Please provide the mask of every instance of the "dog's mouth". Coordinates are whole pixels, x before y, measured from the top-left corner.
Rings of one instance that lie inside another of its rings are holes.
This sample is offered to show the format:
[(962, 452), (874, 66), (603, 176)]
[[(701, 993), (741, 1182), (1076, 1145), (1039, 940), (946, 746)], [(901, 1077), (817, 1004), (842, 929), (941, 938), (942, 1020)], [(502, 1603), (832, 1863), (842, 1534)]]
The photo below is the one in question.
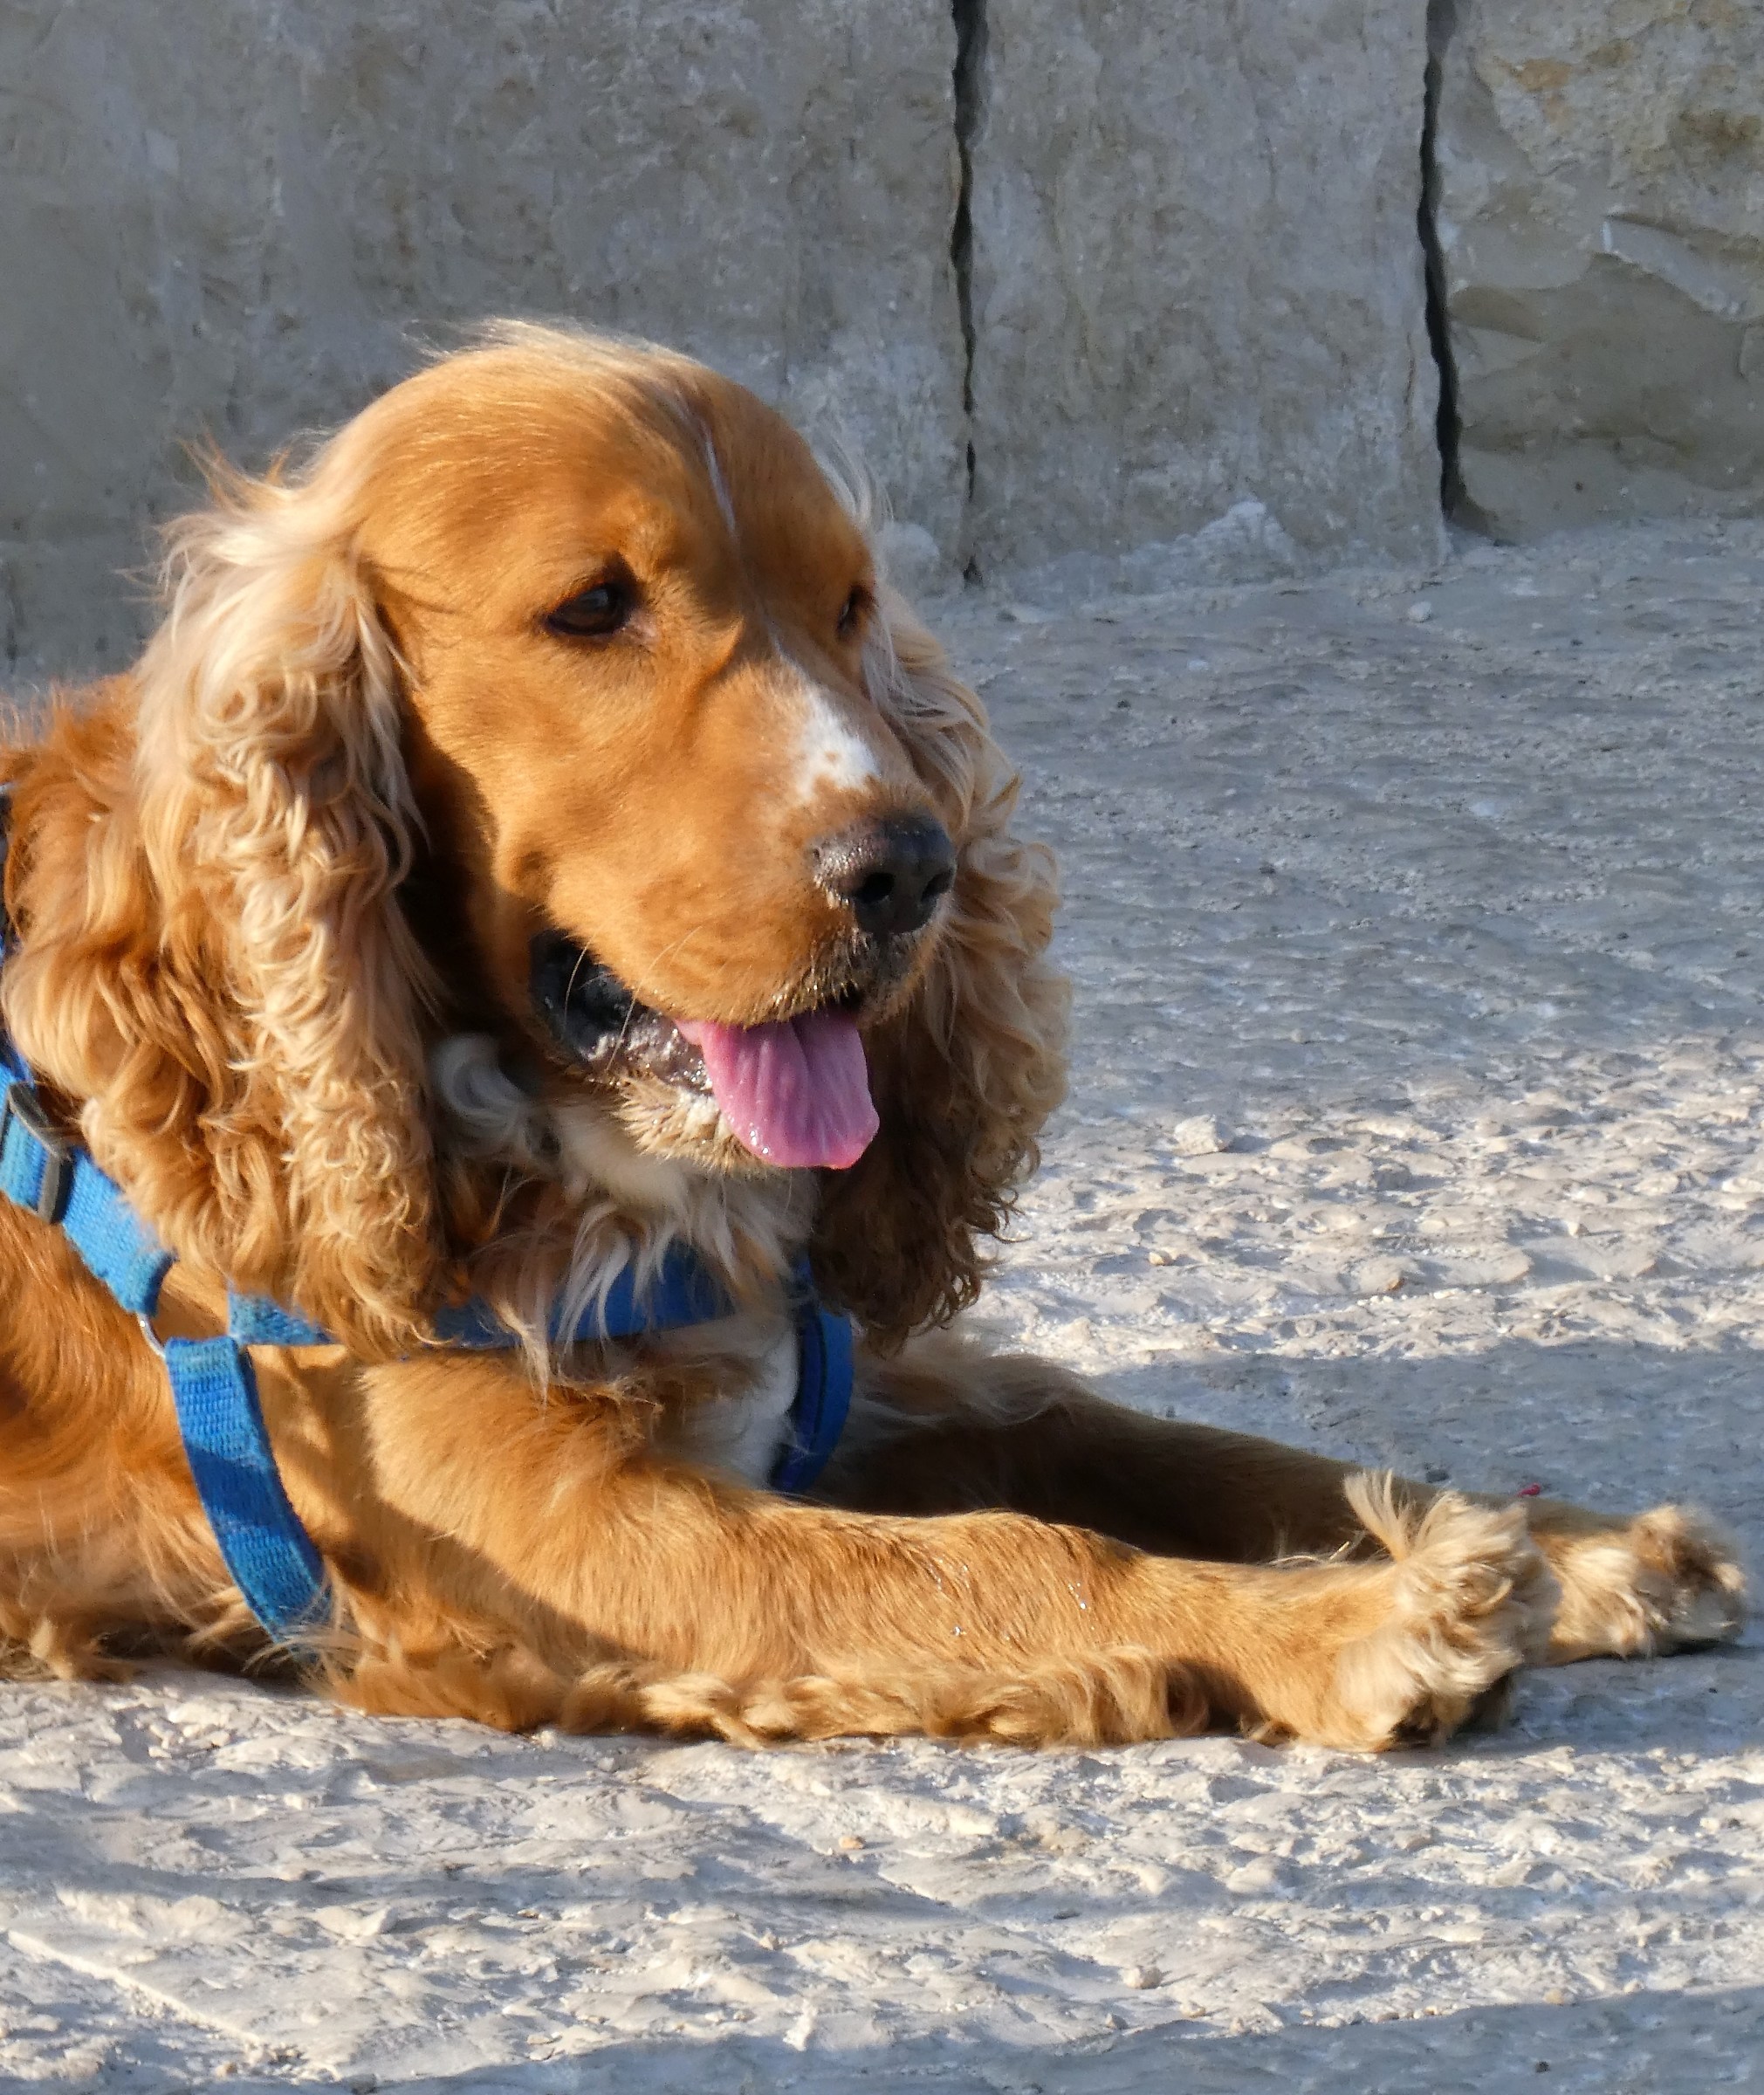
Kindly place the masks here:
[(637, 1075), (713, 1098), (727, 1127), (752, 1156), (779, 1168), (848, 1168), (861, 1156), (878, 1130), (854, 991), (776, 1021), (749, 1027), (673, 1019), (637, 999), (613, 972), (562, 932), (545, 931), (533, 939), (529, 958), (532, 1001), (555, 1043), (576, 1069), (608, 1082)]

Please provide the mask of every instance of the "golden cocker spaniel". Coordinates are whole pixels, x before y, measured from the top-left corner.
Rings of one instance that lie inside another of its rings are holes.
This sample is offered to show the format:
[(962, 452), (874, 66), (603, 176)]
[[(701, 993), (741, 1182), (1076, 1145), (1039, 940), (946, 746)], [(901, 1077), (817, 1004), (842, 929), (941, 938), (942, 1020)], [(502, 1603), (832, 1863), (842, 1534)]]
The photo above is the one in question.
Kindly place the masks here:
[[(334, 1695), (370, 1710), (714, 1734), (735, 1741), (919, 1731), (1033, 1742), (1152, 1739), (1221, 1722), (1365, 1749), (1448, 1734), (1527, 1659), (1658, 1652), (1731, 1634), (1741, 1615), (1740, 1575), (1713, 1524), (1678, 1508), (1610, 1519), (1559, 1503), (1475, 1501), (1248, 1439), (1112, 1408), (1047, 1363), (993, 1354), (952, 1331), (1060, 1089), (1065, 990), (1047, 963), (1054, 869), (1012, 826), (1016, 783), (975, 699), (881, 575), (861, 519), (786, 423), (741, 388), (677, 354), (512, 325), (399, 384), (293, 472), (217, 479), (214, 505), (175, 531), (164, 622), (136, 667), (72, 697), (10, 745), (3, 1020), (41, 1156), (80, 1149), (177, 1263), (139, 1322), (83, 1260), (50, 1192), (0, 1206), (0, 1645), (10, 1664), (79, 1676), (143, 1645), (257, 1662), (274, 1649), (223, 1557), (168, 1394), (166, 1350), (223, 1329), (230, 1290), (279, 1303), (320, 1329), (249, 1350), (281, 1486), (323, 1569), (327, 1616), (287, 1659)], [(822, 1302), (859, 1333), (849, 1421), (810, 1494), (767, 1488), (793, 1425), (804, 1260)], [(717, 1315), (614, 1338), (575, 1336), (621, 1274), (642, 1283), (683, 1252), (720, 1294)], [(502, 1350), (436, 1343), (436, 1317), (470, 1298), (520, 1339)]]

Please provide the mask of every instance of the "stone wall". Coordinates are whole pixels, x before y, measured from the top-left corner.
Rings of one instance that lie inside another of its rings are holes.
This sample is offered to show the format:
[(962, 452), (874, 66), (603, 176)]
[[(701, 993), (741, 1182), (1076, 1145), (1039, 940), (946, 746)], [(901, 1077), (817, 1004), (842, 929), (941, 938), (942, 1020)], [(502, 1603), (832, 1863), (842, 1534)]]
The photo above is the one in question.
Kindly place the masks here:
[(1471, 511), (1500, 535), (1523, 537), (1569, 524), (1641, 513), (1755, 509), (1764, 498), (1764, 7), (1752, 0), (1471, 0), (1442, 10), (1436, 0), (1435, 39), (1439, 62), (1437, 223), (1457, 388), (1460, 475)]
[(1246, 498), (1262, 501), (1301, 549), (1428, 556), (1439, 544), (1437, 376), (1425, 332), (1423, 258), (1417, 227), (1426, 48), (1424, 0), (1279, 0), (1262, 5), (1150, 5), (1133, 0), (992, 0), (973, 145), (974, 538), (984, 564), (1045, 560), (1075, 546), (1116, 549), (1195, 532)]
[(472, 7), (440, 0), (212, 0), (204, 5), (17, 0), (0, 11), (0, 560), (4, 561), (4, 650), (22, 674), (115, 664), (135, 646), (146, 608), (114, 576), (147, 558), (152, 520), (189, 502), (194, 480), (179, 447), (206, 433), (242, 462), (260, 464), (296, 430), (337, 422), (413, 364), (415, 341), (497, 313), (572, 316), (666, 339), (716, 361), (808, 424), (851, 441), (947, 563), (959, 558), (965, 489), (962, 340), (949, 241), (960, 179), (953, 119), (954, 27), (944, 0), (598, 0), (588, 8), (517, 0)]
[(744, 378), (810, 429), (860, 451), (894, 505), (896, 549), (916, 582), (1139, 547), (1144, 574), (1371, 553), (1427, 558), (1440, 544), (1436, 395), (1417, 214), (1431, 112), (1441, 344), (1455, 377), (1465, 488), (1500, 530), (1525, 533), (1580, 515), (1696, 503), (1754, 505), (1764, 484), (1764, 190), (1759, 120), (1764, 10), (1747, 0), (1433, 0), (1436, 94), (1427, 98), (1426, 0), (1234, 0), (1231, 6), (1150, 8), (1129, 0), (555, 0), (11, 1), (0, 15), (0, 660), (22, 681), (126, 660), (149, 615), (141, 587), (154, 522), (193, 497), (184, 444), (206, 438), (252, 466), (300, 429), (333, 424), (470, 322), (495, 312), (571, 317), (674, 340)]

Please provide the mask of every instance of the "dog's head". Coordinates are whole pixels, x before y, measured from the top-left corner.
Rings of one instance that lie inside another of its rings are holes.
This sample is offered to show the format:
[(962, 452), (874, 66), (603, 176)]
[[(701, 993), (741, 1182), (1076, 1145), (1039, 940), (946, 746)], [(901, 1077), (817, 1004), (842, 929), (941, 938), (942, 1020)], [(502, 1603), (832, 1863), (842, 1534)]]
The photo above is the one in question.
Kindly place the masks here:
[(682, 359), (532, 336), (436, 367), (381, 402), (345, 439), (372, 494), (357, 556), (403, 665), (409, 776), (469, 958), (450, 965), (551, 1063), (613, 1096), (642, 1146), (729, 1168), (853, 1165), (875, 1132), (861, 1036), (901, 1003), (924, 972), (950, 910), (958, 808), (940, 808), (877, 670), (889, 646), (870, 545), (795, 433), (745, 390)]
[[(118, 1054), (115, 994), (83, 1056), (38, 1049), (90, 1103), (88, 1132), (176, 1242), (245, 1283), (287, 1294), (363, 1344), (405, 1343), (457, 1249), (439, 1186), (453, 1130), (495, 1122), (482, 1070), (450, 1102), (450, 1052), (462, 1037), (484, 1044), (511, 1121), (582, 1129), (694, 1173), (825, 1172), (814, 1254), (824, 1284), (889, 1338), (964, 1301), (1059, 1083), (1060, 989), (1040, 964), (1052, 910), (1048, 866), (1008, 832), (1013, 788), (978, 707), (879, 574), (865, 525), (793, 430), (747, 392), (680, 356), (566, 333), (518, 327), (433, 366), (374, 403), (297, 475), (219, 484), (215, 508), (179, 529), (168, 618), (137, 672), (139, 827), (159, 904), (151, 977), (129, 976), (141, 1038)], [(42, 1033), (30, 968), (7, 990), (16, 1024)], [(190, 1082), (148, 1072), (144, 1038), (158, 1032)]]

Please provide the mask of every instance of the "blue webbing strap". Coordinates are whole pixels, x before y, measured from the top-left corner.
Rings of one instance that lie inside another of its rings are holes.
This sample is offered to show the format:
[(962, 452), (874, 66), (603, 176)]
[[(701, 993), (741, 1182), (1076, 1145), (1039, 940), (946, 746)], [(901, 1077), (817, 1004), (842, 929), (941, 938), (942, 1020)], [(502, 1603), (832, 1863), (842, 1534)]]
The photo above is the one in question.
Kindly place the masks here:
[[(670, 1246), (640, 1290), (636, 1269), (628, 1264), (621, 1268), (602, 1299), (586, 1309), (572, 1331), (553, 1321), (548, 1336), (554, 1343), (587, 1343), (640, 1336), (651, 1332), (714, 1321), (732, 1315), (735, 1305), (700, 1259), (683, 1247)], [(432, 1320), (436, 1336), (442, 1343), (472, 1350), (504, 1350), (520, 1342), (487, 1304), (476, 1298), (463, 1305), (443, 1307)]]
[(241, 1295), (230, 1291), (227, 1336), (241, 1345), (313, 1347), (334, 1343), (329, 1334), (318, 1325), (265, 1297)]
[(134, 1214), (119, 1189), (83, 1149), (69, 1143), (53, 1128), (38, 1101), (26, 1069), (9, 1044), (0, 1038), (0, 1193), (44, 1219), (59, 1225), (91, 1271), (131, 1315), (151, 1317), (173, 1257)]
[(86, 1265), (141, 1326), (165, 1361), (187, 1460), (224, 1563), (254, 1615), (277, 1641), (290, 1644), (328, 1617), (328, 1587), (321, 1561), (285, 1495), (264, 1420), (247, 1343), (236, 1334), (200, 1341), (156, 1341), (150, 1325), (173, 1257), (140, 1220), (115, 1185), (83, 1149), (66, 1142), (45, 1116), (24, 1067), (8, 1043), (0, 1042), (0, 1194), (61, 1228)]
[(774, 1466), (771, 1480), (772, 1489), (789, 1494), (803, 1494), (820, 1475), (843, 1431), (850, 1404), (854, 1377), (854, 1333), (851, 1320), (823, 1309), (815, 1294), (805, 1260), (796, 1270), (797, 1286), (793, 1302), (798, 1341), (798, 1392), (789, 1417), (793, 1437)]
[(202, 1340), (168, 1339), (162, 1349), (189, 1463), (202, 1503), (229, 1571), (257, 1619), (279, 1643), (298, 1646), (303, 1635), (321, 1626), (330, 1617), (329, 1586), (325, 1567), (285, 1494), (264, 1419), (253, 1363), (244, 1345), (226, 1336)]
[[(323, 1565), (286, 1497), (264, 1425), (252, 1365), (243, 1344), (228, 1336), (203, 1341), (172, 1339), (161, 1345), (191, 1473), (229, 1572), (258, 1620), (280, 1642), (292, 1643), (328, 1614), (328, 1590)], [(0, 1049), (0, 1193), (63, 1231), (84, 1262), (157, 1345), (150, 1324), (172, 1257), (142, 1224), (114, 1184), (82, 1149), (67, 1142), (48, 1122), (23, 1064), (6, 1043)]]
[[(329, 1588), (322, 1561), (286, 1497), (264, 1423), (249, 1345), (307, 1347), (333, 1343), (321, 1327), (265, 1298), (230, 1295), (228, 1333), (210, 1340), (156, 1339), (150, 1325), (172, 1258), (88, 1154), (58, 1132), (42, 1109), (26, 1066), (0, 1034), (0, 1194), (64, 1231), (86, 1265), (132, 1315), (164, 1359), (191, 1473), (227, 1569), (257, 1618), (277, 1641), (293, 1647), (329, 1617)], [(802, 1494), (823, 1470), (846, 1421), (853, 1383), (853, 1326), (820, 1306), (804, 1263), (791, 1297), (798, 1338), (799, 1387), (791, 1414), (792, 1439), (772, 1471), (773, 1489)], [(553, 1327), (554, 1343), (594, 1343), (706, 1322), (731, 1314), (734, 1305), (702, 1262), (688, 1250), (671, 1247), (641, 1291), (629, 1266), (568, 1334)], [(435, 1335), (443, 1344), (473, 1350), (512, 1350), (521, 1340), (480, 1300), (438, 1312)]]

